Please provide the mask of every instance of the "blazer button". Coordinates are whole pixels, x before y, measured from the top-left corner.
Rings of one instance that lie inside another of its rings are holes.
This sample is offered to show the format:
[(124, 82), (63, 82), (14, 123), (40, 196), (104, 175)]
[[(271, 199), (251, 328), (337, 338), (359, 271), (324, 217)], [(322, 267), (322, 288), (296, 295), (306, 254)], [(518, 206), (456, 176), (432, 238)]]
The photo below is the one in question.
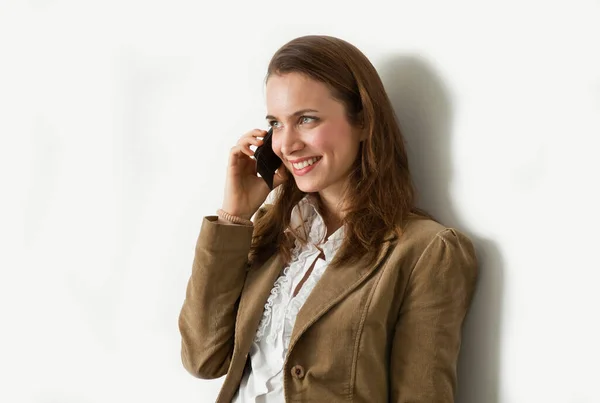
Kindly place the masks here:
[(296, 379), (303, 379), (304, 375), (304, 368), (300, 365), (295, 365), (291, 370), (292, 377)]

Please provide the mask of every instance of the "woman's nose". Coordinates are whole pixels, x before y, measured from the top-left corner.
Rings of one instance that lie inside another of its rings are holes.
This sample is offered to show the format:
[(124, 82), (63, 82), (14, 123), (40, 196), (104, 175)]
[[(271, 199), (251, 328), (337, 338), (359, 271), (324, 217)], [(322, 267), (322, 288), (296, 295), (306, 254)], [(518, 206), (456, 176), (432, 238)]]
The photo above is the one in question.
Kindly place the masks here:
[(280, 141), (280, 146), (281, 152), (283, 156), (289, 156), (305, 147), (299, 135), (296, 130), (292, 127), (284, 127), (280, 129), (279, 137)]

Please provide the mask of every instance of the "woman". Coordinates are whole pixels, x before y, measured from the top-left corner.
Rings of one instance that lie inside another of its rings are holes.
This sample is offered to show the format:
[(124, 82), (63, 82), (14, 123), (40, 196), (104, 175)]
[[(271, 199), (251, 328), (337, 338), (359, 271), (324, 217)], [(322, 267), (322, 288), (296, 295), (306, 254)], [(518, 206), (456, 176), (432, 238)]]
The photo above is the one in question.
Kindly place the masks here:
[(471, 241), (457, 230), (446, 228), (415, 207), (414, 194), (403, 140), (391, 105), (378, 74), (366, 57), (351, 44), (333, 37), (311, 36), (294, 39), (277, 51), (269, 64), (266, 83), (267, 119), (273, 130), (272, 149), (283, 162), (274, 179), (275, 190), (271, 201), (265, 204), (270, 188), (257, 174), (251, 146), (260, 146), (266, 131), (254, 130), (241, 137), (230, 153), (223, 204), (217, 216), (205, 217), (197, 243), (193, 267), (179, 321), (184, 367), (196, 377), (208, 379), (226, 376), (217, 402), (443, 402), (453, 402), (456, 386), (456, 366), (461, 337), (461, 327), (471, 301), (476, 279), (476, 259)]

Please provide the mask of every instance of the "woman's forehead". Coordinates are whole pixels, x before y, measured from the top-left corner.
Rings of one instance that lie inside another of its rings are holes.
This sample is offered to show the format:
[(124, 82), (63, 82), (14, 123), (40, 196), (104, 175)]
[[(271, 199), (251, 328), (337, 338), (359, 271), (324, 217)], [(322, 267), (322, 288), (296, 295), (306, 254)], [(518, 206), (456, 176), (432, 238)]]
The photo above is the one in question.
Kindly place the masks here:
[(266, 102), (269, 115), (282, 116), (290, 116), (294, 114), (298, 111), (308, 109), (325, 112), (333, 109), (337, 109), (338, 102), (332, 97), (329, 89), (325, 84), (297, 73), (290, 73), (282, 76), (278, 75), (271, 76), (267, 82), (266, 93)]

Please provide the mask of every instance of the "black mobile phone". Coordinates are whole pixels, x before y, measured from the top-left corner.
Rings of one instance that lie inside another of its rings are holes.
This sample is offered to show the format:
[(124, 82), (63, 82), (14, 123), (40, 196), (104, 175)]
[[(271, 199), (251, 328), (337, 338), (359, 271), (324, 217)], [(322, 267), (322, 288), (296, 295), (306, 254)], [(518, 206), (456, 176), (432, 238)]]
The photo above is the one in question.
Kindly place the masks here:
[(263, 139), (263, 144), (256, 149), (254, 156), (257, 162), (257, 171), (267, 184), (272, 191), (273, 188), (273, 181), (276, 170), (280, 168), (282, 161), (273, 151), (272, 146), (272, 135), (273, 129), (271, 128)]

